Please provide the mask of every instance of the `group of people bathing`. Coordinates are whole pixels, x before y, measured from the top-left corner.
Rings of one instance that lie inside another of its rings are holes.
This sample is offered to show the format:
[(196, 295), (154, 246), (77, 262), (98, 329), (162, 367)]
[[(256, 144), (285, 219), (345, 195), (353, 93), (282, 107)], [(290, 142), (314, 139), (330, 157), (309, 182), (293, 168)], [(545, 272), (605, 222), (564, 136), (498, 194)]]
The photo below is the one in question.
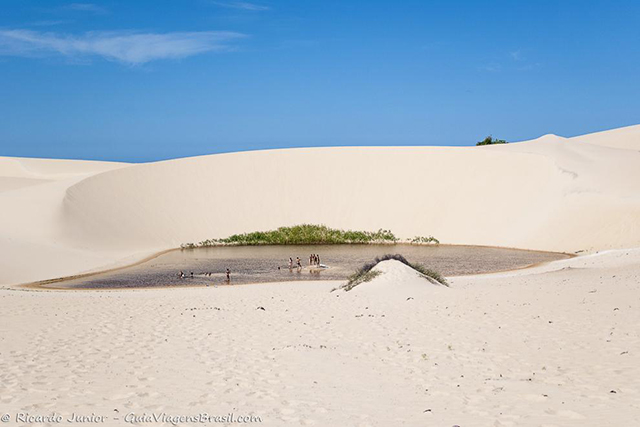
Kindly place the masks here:
[[(295, 265), (292, 257), (289, 257), (289, 270), (292, 271), (295, 267), (299, 273), (302, 269), (302, 262), (300, 257), (296, 257)], [(309, 265), (310, 267), (314, 266), (319, 267), (321, 266), (320, 260), (320, 256), (317, 254), (310, 254), (309, 259)], [(183, 271), (179, 271), (178, 277), (182, 279), (189, 278), (194, 278), (194, 274), (192, 270), (188, 276)], [(231, 278), (231, 272), (228, 267), (226, 270), (226, 279), (228, 283)], [(211, 272), (207, 272), (203, 273), (200, 273), (206, 277), (211, 277), (213, 273)], [(280, 270), (280, 267), (277, 269)]]
[[(301, 257), (296, 257), (295, 265), (294, 266), (294, 261), (292, 257), (290, 257), (289, 260), (289, 270), (292, 271), (294, 267), (299, 271), (302, 269), (302, 262), (300, 258)], [(317, 254), (310, 254), (309, 259), (309, 266), (315, 266), (319, 267), (321, 265), (320, 260), (320, 256)]]

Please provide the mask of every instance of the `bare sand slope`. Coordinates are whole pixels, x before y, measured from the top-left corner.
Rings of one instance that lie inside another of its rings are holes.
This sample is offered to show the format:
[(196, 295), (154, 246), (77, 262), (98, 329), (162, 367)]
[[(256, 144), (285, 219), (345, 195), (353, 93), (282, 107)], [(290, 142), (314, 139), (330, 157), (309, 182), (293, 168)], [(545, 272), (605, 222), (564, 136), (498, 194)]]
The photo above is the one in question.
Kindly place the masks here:
[(314, 282), (174, 290), (45, 292), (0, 291), (0, 401), (3, 413), (28, 412), (32, 414), (95, 414), (110, 417), (103, 425), (119, 425), (128, 413), (194, 415), (203, 412), (211, 414), (253, 414), (262, 417), (262, 425), (373, 426), (633, 426), (640, 417), (640, 339), (637, 326), (640, 322), (640, 250), (628, 250), (576, 258), (535, 269), (502, 275), (454, 278), (449, 288), (422, 281), (406, 287), (407, 272), (387, 268), (388, 274), (401, 282), (365, 283), (349, 292), (329, 292), (337, 283)]
[(86, 179), (70, 188), (64, 200), (66, 234), (78, 240), (87, 239), (99, 247), (117, 248), (171, 246), (244, 231), (264, 229), (303, 222), (322, 223), (335, 227), (368, 229), (389, 228), (400, 236), (435, 235), (444, 242), (508, 246), (524, 248), (570, 251), (640, 246), (640, 153), (582, 143), (578, 140), (549, 136), (533, 141), (500, 147), (456, 148), (426, 147), (297, 149), (238, 153), (190, 158), (137, 166), (109, 172)]
[(62, 209), (65, 195), (68, 188), (89, 176), (106, 171), (127, 166), (119, 163), (64, 160), (52, 160), (0, 157), (0, 242), (0, 283), (16, 283), (70, 274), (122, 259), (123, 252), (111, 253), (94, 249), (89, 242), (66, 243), (62, 230), (65, 222)]
[[(214, 155), (123, 167), (116, 165), (90, 165), (80, 171), (75, 161), (68, 164), (73, 176), (0, 193), (3, 209), (0, 233), (0, 246), (15, 255), (0, 260), (0, 284), (49, 278), (122, 263), (187, 242), (304, 222), (320, 223), (339, 228), (369, 229), (388, 228), (401, 237), (432, 234), (443, 242), (503, 246), (546, 250), (573, 251), (640, 246), (640, 151), (633, 149), (639, 127), (633, 127), (568, 139), (552, 136), (505, 146), (456, 148), (434, 147), (386, 147), (291, 149)], [(0, 162), (0, 169), (13, 170), (12, 178), (51, 179), (67, 169), (61, 161), (23, 161), (18, 166), (12, 160)], [(32, 171), (20, 176), (24, 168)]]
[(16, 158), (0, 157), (0, 193), (17, 189), (58, 181), (66, 181), (69, 185), (91, 175), (124, 166), (124, 164), (108, 162), (85, 161), (50, 159)]
[(640, 125), (636, 125), (627, 127), (589, 134), (576, 137), (571, 139), (573, 139), (590, 144), (608, 147), (638, 151), (640, 148)]

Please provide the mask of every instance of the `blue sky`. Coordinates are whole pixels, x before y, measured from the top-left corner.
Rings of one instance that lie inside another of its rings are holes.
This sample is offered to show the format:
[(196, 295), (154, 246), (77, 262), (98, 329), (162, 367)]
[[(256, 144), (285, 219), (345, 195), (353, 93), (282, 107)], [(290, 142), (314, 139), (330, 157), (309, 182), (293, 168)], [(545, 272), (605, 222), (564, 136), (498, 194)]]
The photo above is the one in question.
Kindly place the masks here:
[(138, 162), (222, 152), (286, 147), (352, 145), (471, 145), (489, 134), (512, 141), (534, 138), (546, 133), (570, 136), (640, 123), (640, 1), (359, 1), (267, 0), (263, 1), (201, 0), (73, 2), (65, 1), (4, 0), (0, 17), (0, 155), (132, 161)]

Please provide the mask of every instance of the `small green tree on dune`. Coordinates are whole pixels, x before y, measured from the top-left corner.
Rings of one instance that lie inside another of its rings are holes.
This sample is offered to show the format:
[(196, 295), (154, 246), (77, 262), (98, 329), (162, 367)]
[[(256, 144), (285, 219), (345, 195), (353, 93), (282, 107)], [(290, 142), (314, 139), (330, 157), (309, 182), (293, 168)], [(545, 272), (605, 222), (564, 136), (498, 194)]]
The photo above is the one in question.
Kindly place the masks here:
[(487, 137), (482, 141), (477, 142), (476, 146), (492, 145), (497, 144), (505, 144), (509, 143), (505, 140), (498, 139), (494, 139), (491, 135)]

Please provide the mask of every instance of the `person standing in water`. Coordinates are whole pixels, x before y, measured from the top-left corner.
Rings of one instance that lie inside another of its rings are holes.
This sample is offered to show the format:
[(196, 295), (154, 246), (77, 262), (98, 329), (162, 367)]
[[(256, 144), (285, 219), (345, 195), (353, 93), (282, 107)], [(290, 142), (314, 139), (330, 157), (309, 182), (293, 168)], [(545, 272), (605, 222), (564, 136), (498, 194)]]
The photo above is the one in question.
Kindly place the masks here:
[(230, 270), (228, 267), (226, 270), (226, 277), (227, 281), (230, 281)]
[(290, 256), (289, 261), (289, 270), (291, 271), (293, 267), (293, 260)]

